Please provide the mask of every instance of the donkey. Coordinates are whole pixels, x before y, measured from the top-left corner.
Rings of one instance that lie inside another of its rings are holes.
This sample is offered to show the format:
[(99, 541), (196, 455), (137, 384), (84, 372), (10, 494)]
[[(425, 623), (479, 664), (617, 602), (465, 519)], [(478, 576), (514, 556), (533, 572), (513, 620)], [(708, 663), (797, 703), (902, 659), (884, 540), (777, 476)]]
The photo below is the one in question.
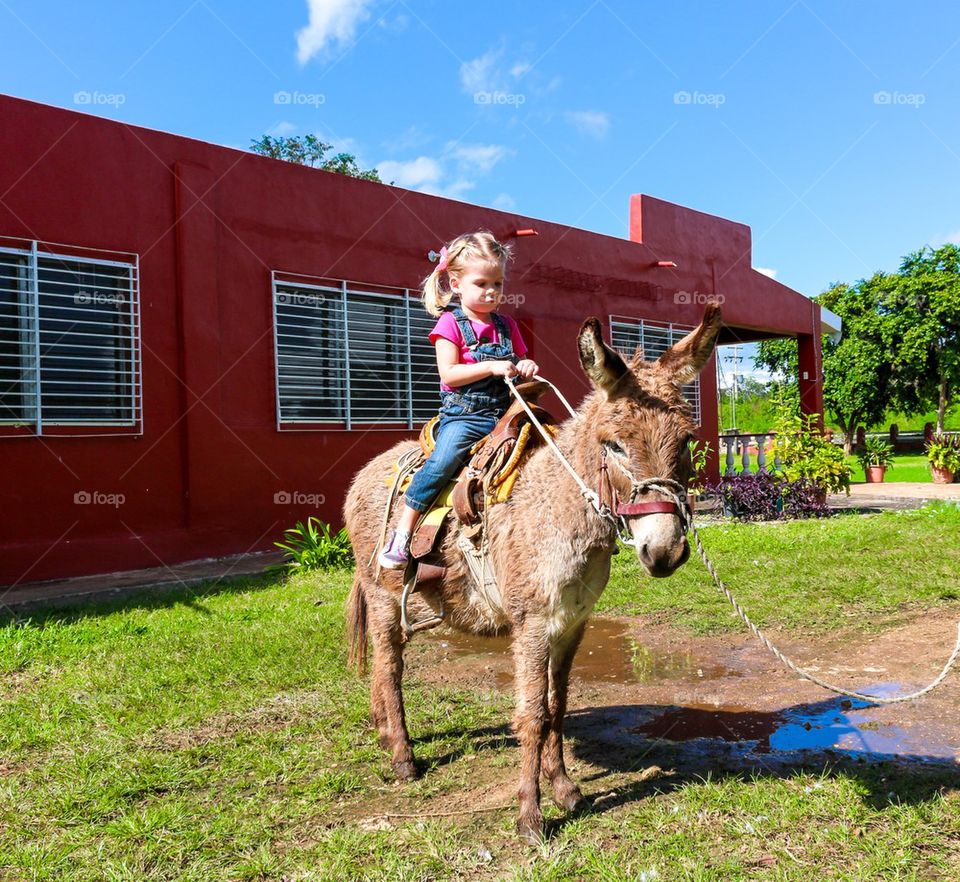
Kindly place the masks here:
[[(543, 818), (540, 806), (540, 773), (549, 780), (557, 805), (571, 812), (583, 803), (581, 791), (567, 774), (562, 748), (570, 668), (590, 614), (607, 582), (617, 537), (614, 518), (602, 518), (552, 451), (545, 446), (531, 453), (507, 501), (489, 508), (486, 539), (503, 604), (495, 609), (479, 592), (457, 547), (453, 528), (440, 547), (448, 570), (439, 590), (411, 595), (411, 615), (436, 615), (442, 601), (447, 626), (479, 635), (511, 634), (515, 669), (516, 708), (512, 723), (522, 751), (517, 831), (533, 843), (543, 838)], [(620, 507), (627, 513), (646, 508), (654, 513), (624, 515), (637, 555), (651, 577), (669, 577), (690, 554), (680, 509), (665, 502), (663, 492), (636, 483), (649, 478), (671, 479), (685, 489), (691, 468), (688, 444), (696, 428), (680, 388), (697, 376), (713, 351), (721, 325), (720, 308), (709, 303), (699, 326), (653, 362), (645, 360), (639, 348), (629, 363), (604, 343), (598, 319), (585, 320), (578, 335), (579, 360), (594, 389), (556, 433), (556, 444), (588, 487), (608, 486), (608, 496), (651, 501)], [(392, 465), (417, 442), (403, 441), (370, 461), (356, 476), (346, 498), (344, 513), (357, 564), (346, 612), (351, 663), (365, 670), (368, 638), (372, 644), (371, 718), (399, 780), (410, 781), (418, 775), (406, 723), (401, 686), (405, 637), (400, 624), (401, 573), (376, 570), (375, 561)]]

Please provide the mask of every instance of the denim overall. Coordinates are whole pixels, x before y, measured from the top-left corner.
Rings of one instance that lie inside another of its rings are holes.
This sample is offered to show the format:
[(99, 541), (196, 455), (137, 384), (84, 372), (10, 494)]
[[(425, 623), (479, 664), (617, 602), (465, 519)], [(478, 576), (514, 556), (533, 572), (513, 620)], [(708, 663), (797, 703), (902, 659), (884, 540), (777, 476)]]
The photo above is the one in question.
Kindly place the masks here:
[[(510, 404), (511, 394), (502, 377), (493, 376), (457, 388), (453, 391), (441, 391), (440, 417), (436, 430), (436, 446), (424, 464), (415, 474), (405, 494), (405, 501), (410, 507), (422, 512), (428, 510), (437, 496), (462, 468), (468, 459), (470, 449), (476, 441), (491, 432)], [(518, 360), (511, 343), (509, 327), (504, 319), (496, 313), (490, 314), (500, 343), (478, 342), (470, 321), (459, 306), (453, 311), (465, 343), (477, 362), (489, 360), (508, 360), (516, 364)]]

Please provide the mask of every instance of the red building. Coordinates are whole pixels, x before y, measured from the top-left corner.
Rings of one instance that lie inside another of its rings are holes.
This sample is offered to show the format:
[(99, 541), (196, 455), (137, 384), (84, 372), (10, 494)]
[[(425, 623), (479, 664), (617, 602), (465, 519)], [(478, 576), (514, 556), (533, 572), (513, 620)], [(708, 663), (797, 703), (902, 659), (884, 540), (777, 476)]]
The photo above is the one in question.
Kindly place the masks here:
[[(0, 585), (142, 567), (269, 548), (284, 528), (311, 513), (336, 524), (350, 477), (374, 454), (413, 432), (437, 408), (437, 377), (416, 286), (430, 268), (427, 253), (460, 232), (485, 228), (515, 245), (506, 292), (543, 373), (576, 400), (586, 387), (576, 357), (575, 335), (584, 316), (600, 316), (615, 344), (629, 349), (643, 341), (650, 356), (697, 323), (707, 296), (723, 297), (725, 343), (789, 335), (800, 339), (802, 401), (807, 412), (822, 411), (819, 306), (752, 268), (749, 227), (641, 195), (631, 197), (629, 240), (293, 165), (232, 149), (0, 95), (0, 456), (3, 468), (0, 527)], [(694, 390), (704, 437), (717, 443), (717, 393), (713, 361)]]

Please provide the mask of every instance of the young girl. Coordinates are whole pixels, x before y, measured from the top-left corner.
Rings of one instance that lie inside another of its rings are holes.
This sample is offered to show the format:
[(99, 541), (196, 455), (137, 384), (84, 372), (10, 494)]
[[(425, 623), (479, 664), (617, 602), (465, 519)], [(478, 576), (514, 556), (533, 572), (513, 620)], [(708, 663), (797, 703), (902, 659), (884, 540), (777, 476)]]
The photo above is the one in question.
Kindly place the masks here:
[[(419, 515), (429, 509), (435, 498), (464, 465), (473, 444), (491, 431), (512, 401), (504, 378), (518, 375), (528, 380), (539, 371), (536, 363), (525, 357), (527, 350), (515, 320), (494, 311), (502, 297), (504, 270), (510, 251), (487, 232), (460, 235), (441, 250), (436, 268), (423, 282), (423, 301), (427, 312), (440, 318), (428, 337), (435, 347), (441, 386), (440, 418), (436, 431), (436, 445), (431, 455), (415, 474), (405, 494), (405, 504), (395, 531), (391, 533), (378, 559), (382, 568), (393, 569), (407, 565), (410, 535)], [(453, 308), (448, 306), (454, 295), (459, 296), (459, 305)], [(446, 274), (448, 286), (442, 284)]]

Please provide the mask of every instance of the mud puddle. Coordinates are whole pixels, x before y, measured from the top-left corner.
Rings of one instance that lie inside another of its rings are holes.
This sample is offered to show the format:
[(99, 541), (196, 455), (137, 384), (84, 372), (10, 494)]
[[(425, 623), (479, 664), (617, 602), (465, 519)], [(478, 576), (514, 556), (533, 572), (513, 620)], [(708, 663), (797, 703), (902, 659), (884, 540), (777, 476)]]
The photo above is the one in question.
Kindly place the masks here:
[[(839, 754), (860, 759), (894, 759), (925, 763), (960, 763), (960, 730), (954, 724), (958, 706), (955, 690), (945, 687), (917, 702), (884, 706), (832, 696), (784, 670), (755, 641), (739, 636), (699, 637), (632, 619), (591, 618), (572, 668), (568, 731), (580, 744), (585, 758), (604, 757), (612, 762), (624, 751), (647, 750), (652, 741), (678, 751), (692, 763), (725, 759), (747, 763), (792, 762), (817, 754)], [(850, 688), (886, 696), (917, 688), (923, 682), (942, 637), (940, 625), (927, 617), (902, 628), (852, 644), (837, 638), (818, 647), (818, 657), (800, 657), (812, 669)], [(513, 668), (509, 638), (484, 638), (445, 631), (431, 634), (422, 644), (422, 663), (437, 680), (512, 692)], [(869, 681), (882, 671), (888, 682)]]
[[(760, 754), (834, 750), (856, 756), (909, 758), (915, 761), (937, 762), (960, 759), (960, 734), (953, 728), (930, 722), (903, 723), (885, 719), (877, 705), (857, 700), (830, 699), (820, 702), (767, 712), (736, 705), (716, 707), (671, 707), (648, 721), (631, 729), (633, 733), (674, 742), (685, 742), (700, 739), (739, 744), (744, 753)], [(900, 684), (884, 683), (868, 687), (869, 694), (890, 695), (902, 691)]]
[[(690, 652), (655, 649), (638, 641), (624, 622), (596, 617), (589, 621), (574, 663), (570, 679), (574, 682), (593, 684), (649, 683), (681, 679), (717, 680), (722, 678), (743, 676), (742, 670), (709, 661)], [(433, 639), (438, 647), (450, 657), (492, 662), (495, 684), (500, 688), (512, 686), (511, 637), (482, 637), (449, 631)]]

